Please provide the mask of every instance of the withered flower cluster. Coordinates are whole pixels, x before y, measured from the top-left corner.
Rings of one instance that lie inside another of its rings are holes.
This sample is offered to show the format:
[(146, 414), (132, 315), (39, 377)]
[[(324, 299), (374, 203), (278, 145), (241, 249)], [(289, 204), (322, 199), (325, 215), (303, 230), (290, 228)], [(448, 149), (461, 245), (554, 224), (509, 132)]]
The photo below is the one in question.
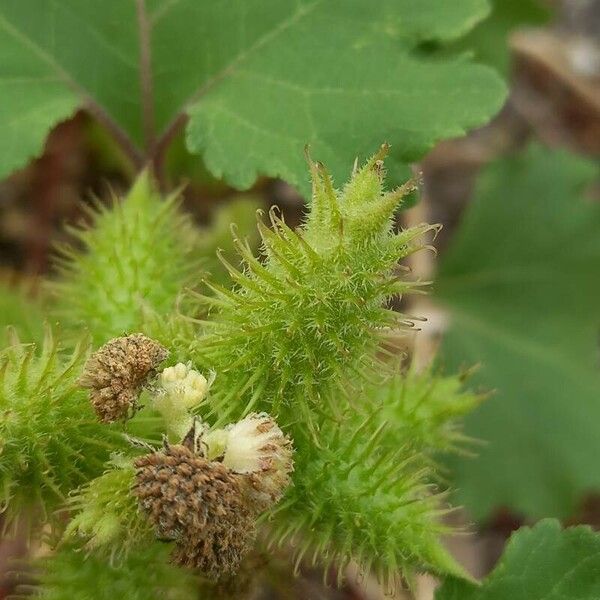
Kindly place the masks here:
[[(264, 413), (255, 413), (224, 429), (210, 430), (197, 419), (192, 419), (192, 426), (179, 443), (164, 442), (164, 447), (135, 459), (136, 479), (133, 491), (143, 512), (151, 522), (158, 538), (176, 542), (172, 557), (176, 563), (198, 569), (208, 577), (216, 579), (235, 573), (243, 559), (252, 547), (256, 534), (257, 517), (280, 500), (289, 484), (293, 465), (291, 440), (282, 432), (273, 418)], [(105, 422), (126, 418), (134, 411), (139, 393), (152, 379), (168, 352), (159, 344), (139, 333), (111, 340), (90, 357), (80, 381), (83, 386), (91, 389), (90, 399), (100, 419)], [(181, 364), (164, 370), (158, 379), (164, 390), (158, 390), (160, 406), (167, 404), (164, 394), (170, 394), (170, 402), (183, 402), (185, 410), (191, 408), (188, 386), (177, 382), (204, 382), (191, 387), (207, 389), (206, 381), (200, 374)], [(163, 414), (176, 414), (172, 407)], [(191, 394), (199, 399), (203, 394)]]

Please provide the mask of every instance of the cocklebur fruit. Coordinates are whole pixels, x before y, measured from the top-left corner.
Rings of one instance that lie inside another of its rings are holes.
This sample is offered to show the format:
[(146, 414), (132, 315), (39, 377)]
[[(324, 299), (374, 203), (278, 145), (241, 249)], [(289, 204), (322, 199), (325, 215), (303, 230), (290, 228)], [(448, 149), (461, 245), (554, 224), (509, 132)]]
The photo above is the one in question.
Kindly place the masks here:
[(108, 423), (127, 418), (135, 408), (138, 397), (143, 387), (154, 374), (162, 361), (166, 359), (168, 352), (162, 345), (142, 334), (138, 333), (112, 339), (91, 355), (86, 364), (79, 382), (82, 387), (90, 389), (90, 400), (100, 420)]
[(98, 203), (92, 208), (84, 206), (90, 224), (70, 229), (74, 244), (59, 247), (55, 261), (60, 277), (48, 285), (55, 301), (50, 307), (52, 317), (57, 319), (69, 335), (86, 329), (91, 336), (96, 347), (126, 332), (142, 331), (160, 341), (176, 354), (178, 345), (171, 329), (171, 316), (176, 309), (191, 310), (180, 296), (182, 288), (189, 288), (200, 267), (197, 249), (198, 235), (192, 226), (190, 218), (179, 210), (178, 192), (162, 198), (149, 171), (144, 171), (137, 178), (133, 186), (123, 198), (114, 197), (105, 204)]
[(44, 521), (60, 529), (65, 521), (58, 513), (70, 491), (101, 474), (112, 449), (117, 450), (125, 446), (122, 436), (114, 427), (101, 425), (96, 419), (84, 391), (78, 386), (77, 377), (84, 365), (88, 354), (88, 342), (83, 340), (70, 354), (65, 352), (60, 341), (55, 339), (49, 327), (41, 344), (23, 344), (13, 331), (9, 336), (9, 346), (0, 351), (0, 493), (0, 502), (5, 532), (14, 528), (21, 535), (34, 532), (23, 530)]

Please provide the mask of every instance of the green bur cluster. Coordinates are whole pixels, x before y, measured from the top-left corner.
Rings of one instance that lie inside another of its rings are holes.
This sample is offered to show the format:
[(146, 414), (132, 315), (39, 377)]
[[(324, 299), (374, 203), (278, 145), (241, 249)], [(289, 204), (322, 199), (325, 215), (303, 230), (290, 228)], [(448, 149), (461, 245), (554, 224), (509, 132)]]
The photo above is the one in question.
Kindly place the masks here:
[[(387, 192), (383, 189), (385, 145), (338, 192), (322, 164), (310, 162), (314, 189), (308, 213), (298, 230), (289, 228), (275, 210), (270, 211), (272, 229), (259, 222), (262, 250), (258, 258), (239, 236), (234, 239), (242, 261), (239, 269), (224, 259), (234, 287), (209, 282), (212, 295), (195, 295), (181, 306), (192, 310), (186, 317), (171, 308), (190, 278), (184, 263), (195, 257), (166, 235), (158, 235), (150, 219), (137, 229), (127, 223), (139, 211), (170, 215), (170, 228), (180, 217), (152, 191), (144, 175), (123, 203), (101, 213), (96, 229), (84, 233), (90, 253), (74, 253), (58, 288), (63, 308), (75, 300), (65, 298), (90, 285), (90, 300), (72, 307), (69, 324), (85, 321), (97, 341), (137, 329), (169, 345), (172, 360), (191, 360), (196, 369), (217, 374), (207, 403), (200, 412), (216, 426), (232, 422), (251, 411), (265, 411), (275, 416), (281, 428), (295, 439), (295, 470), (293, 484), (280, 504), (262, 518), (263, 535), (273, 544), (291, 544), (298, 562), (309, 559), (322, 566), (334, 566), (341, 577), (350, 561), (357, 561), (363, 572), (372, 572), (391, 585), (399, 572), (407, 579), (417, 570), (465, 576), (438, 539), (448, 530), (439, 520), (447, 510), (436, 465), (437, 453), (454, 450), (463, 440), (455, 421), (479, 400), (463, 392), (460, 378), (427, 373), (398, 375), (389, 361), (383, 360), (382, 339), (388, 332), (410, 327), (412, 322), (388, 307), (401, 293), (418, 291), (420, 283), (401, 279), (398, 261), (426, 245), (423, 235), (434, 228), (426, 224), (396, 233), (393, 226), (393, 214), (412, 184)], [(70, 506), (77, 511), (69, 531), (82, 535), (96, 569), (100, 556), (118, 558), (124, 569), (137, 569), (131, 560), (148, 542), (148, 530), (130, 492), (134, 474), (126, 459), (77, 491)], [(168, 303), (155, 283), (163, 278), (150, 270), (151, 285), (125, 276), (131, 250), (140, 270), (158, 257), (177, 266), (173, 281), (165, 270)], [(116, 282), (127, 289), (124, 302), (98, 302)], [(103, 232), (124, 232), (117, 254)], [(139, 297), (153, 309), (139, 315)], [(66, 578), (64, 590), (76, 589)]]
[(23, 344), (16, 336), (11, 337), (9, 346), (0, 353), (0, 485), (5, 526), (14, 525), (20, 519), (25, 519), (31, 523), (42, 521), (59, 522), (54, 511), (62, 505), (69, 492), (102, 473), (110, 452), (124, 446), (122, 435), (114, 428), (101, 425), (97, 420), (85, 392), (78, 387), (77, 381), (89, 350), (89, 344), (79, 344), (70, 354), (65, 354), (48, 329), (40, 349), (34, 344)]
[(390, 584), (399, 571), (409, 578), (414, 569), (463, 574), (460, 568), (442, 547), (438, 536), (448, 530), (439, 521), (444, 511), (441, 497), (436, 494), (433, 453), (450, 448), (459, 438), (452, 422), (476, 402), (471, 398), (465, 400), (458, 386), (447, 386), (442, 409), (437, 395), (424, 393), (428, 388), (416, 377), (408, 381), (400, 401), (393, 402), (394, 387), (387, 387), (388, 402), (377, 399), (384, 388), (369, 384), (391, 369), (380, 357), (382, 335), (413, 324), (388, 305), (403, 293), (418, 291), (419, 283), (400, 279), (397, 262), (425, 246), (424, 233), (436, 228), (426, 224), (398, 232), (393, 229), (393, 216), (404, 196), (413, 189), (413, 183), (385, 192), (383, 162), (388, 146), (384, 146), (361, 168), (356, 170), (343, 190), (336, 190), (326, 168), (309, 160), (313, 184), (312, 200), (304, 222), (296, 231), (288, 227), (274, 209), (269, 212), (272, 229), (259, 222), (263, 255), (258, 259), (241, 239), (236, 241), (243, 265), (241, 271), (229, 265), (233, 289), (209, 283), (214, 295), (199, 297), (211, 308), (200, 335), (188, 344), (196, 367), (215, 370), (217, 377), (211, 391), (211, 409), (218, 422), (227, 422), (253, 410), (264, 410), (276, 416), (281, 427), (293, 437), (296, 446), (294, 485), (271, 517), (269, 538), (277, 544), (292, 540), (299, 559), (312, 556), (315, 562), (336, 565), (340, 574), (352, 559)]

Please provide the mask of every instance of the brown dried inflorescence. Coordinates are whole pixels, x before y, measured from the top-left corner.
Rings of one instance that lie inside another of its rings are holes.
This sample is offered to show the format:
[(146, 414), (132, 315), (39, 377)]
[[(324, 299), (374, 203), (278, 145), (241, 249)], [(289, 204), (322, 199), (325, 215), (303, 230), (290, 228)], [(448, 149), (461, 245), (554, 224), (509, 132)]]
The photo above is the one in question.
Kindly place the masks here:
[(256, 534), (254, 520), (247, 516), (242, 519), (238, 519), (236, 525), (232, 526), (232, 523), (217, 523), (212, 527), (205, 529), (201, 535), (192, 535), (187, 538), (183, 538), (176, 546), (172, 556), (177, 564), (198, 569), (209, 578), (213, 580), (220, 580), (229, 575), (236, 574), (243, 559), (251, 549)]
[(251, 546), (255, 535), (255, 514), (247, 508), (243, 496), (240, 476), (233, 473), (221, 463), (210, 461), (199, 455), (191, 445), (185, 442), (180, 445), (166, 445), (164, 450), (146, 455), (136, 459), (136, 485), (134, 489), (142, 508), (148, 515), (155, 527), (158, 536), (177, 541), (173, 559), (179, 564), (197, 568), (210, 577), (217, 578), (225, 574), (235, 572), (240, 562)]
[(127, 418), (132, 413), (142, 388), (155, 373), (157, 368), (169, 353), (162, 345), (142, 334), (138, 333), (110, 340), (89, 358), (79, 382), (82, 387), (90, 389), (90, 400), (100, 420), (108, 423)]
[(231, 600), (232, 598), (251, 599), (256, 598), (259, 589), (270, 561), (268, 555), (261, 552), (254, 552), (245, 557), (235, 574), (229, 574), (221, 577), (217, 580), (200, 581), (199, 592), (200, 598), (209, 598), (212, 600)]

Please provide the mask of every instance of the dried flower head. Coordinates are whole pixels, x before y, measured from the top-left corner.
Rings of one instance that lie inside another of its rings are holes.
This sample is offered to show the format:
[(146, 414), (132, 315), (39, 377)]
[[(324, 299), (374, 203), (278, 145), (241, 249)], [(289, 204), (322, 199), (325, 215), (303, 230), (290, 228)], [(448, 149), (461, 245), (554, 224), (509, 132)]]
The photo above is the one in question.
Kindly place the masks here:
[(166, 445), (164, 450), (139, 457), (134, 463), (136, 470), (136, 483), (134, 491), (142, 508), (148, 515), (160, 537), (177, 541), (173, 557), (177, 563), (198, 568), (212, 578), (236, 570), (241, 560), (250, 547), (255, 536), (254, 515), (248, 508), (243, 496), (241, 476), (231, 472), (222, 463), (210, 461), (196, 453), (193, 433), (180, 445)]
[(247, 514), (244, 518), (239, 519), (235, 527), (229, 522), (222, 523), (218, 522), (209, 528), (188, 537), (184, 537), (177, 543), (172, 556), (174, 562), (180, 565), (197, 569), (209, 578), (215, 580), (221, 579), (237, 572), (241, 562), (251, 549), (256, 535), (254, 519)]
[(291, 441), (281, 430), (273, 418), (265, 413), (253, 413), (237, 423), (229, 426), (226, 430), (227, 435), (223, 457), (223, 464), (235, 473), (245, 474), (246, 493), (255, 511), (262, 512), (278, 501), (283, 495), (290, 481), (290, 474), (293, 470), (292, 446)]
[(93, 407), (102, 422), (113, 422), (127, 417), (135, 407), (136, 402), (142, 388), (168, 354), (167, 350), (157, 342), (140, 333), (112, 339), (91, 355), (86, 364), (79, 382), (82, 387), (91, 389), (90, 397)]

